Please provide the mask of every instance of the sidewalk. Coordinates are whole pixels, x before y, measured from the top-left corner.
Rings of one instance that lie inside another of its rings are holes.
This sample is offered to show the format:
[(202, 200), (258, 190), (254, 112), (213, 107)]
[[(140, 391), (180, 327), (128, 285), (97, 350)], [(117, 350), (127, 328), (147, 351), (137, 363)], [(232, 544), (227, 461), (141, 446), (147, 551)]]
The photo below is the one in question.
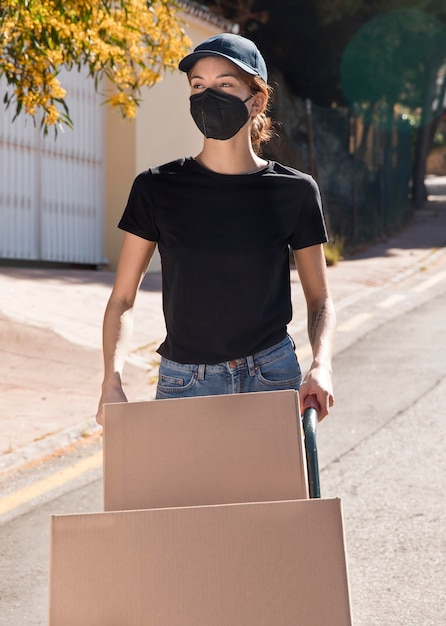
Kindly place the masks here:
[[(99, 430), (94, 420), (102, 376), (101, 333), (102, 317), (114, 278), (113, 273), (102, 271), (0, 267), (0, 473), (40, 458), (84, 436)], [(446, 253), (446, 178), (444, 178), (425, 210), (416, 213), (411, 224), (400, 234), (328, 269), (331, 291), (338, 310), (380, 288), (398, 281), (436, 261)], [(156, 273), (146, 276), (137, 299), (132, 350), (124, 375), (125, 390), (130, 401), (146, 400), (154, 397), (158, 358), (155, 350), (165, 335), (161, 304), (161, 276)], [(304, 304), (297, 277), (292, 276), (294, 320), (290, 330), (291, 334), (304, 332), (306, 321), (302, 313)]]

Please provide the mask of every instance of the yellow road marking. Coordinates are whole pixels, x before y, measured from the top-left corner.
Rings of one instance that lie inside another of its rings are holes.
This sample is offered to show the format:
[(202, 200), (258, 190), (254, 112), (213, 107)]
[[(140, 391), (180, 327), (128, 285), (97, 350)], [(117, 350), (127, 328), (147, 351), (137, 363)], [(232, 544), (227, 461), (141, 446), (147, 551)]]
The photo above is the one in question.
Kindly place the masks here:
[(99, 467), (102, 463), (102, 450), (95, 454), (84, 459), (75, 464), (45, 478), (31, 485), (13, 493), (0, 500), (0, 515), (18, 507), (78, 477), (88, 471)]
[(362, 324), (374, 316), (369, 313), (361, 313), (351, 318), (337, 327), (338, 332), (347, 332), (355, 329)]
[(421, 283), (412, 289), (418, 293), (419, 293), (424, 291), (435, 285), (440, 282), (446, 278), (446, 270), (435, 275)]

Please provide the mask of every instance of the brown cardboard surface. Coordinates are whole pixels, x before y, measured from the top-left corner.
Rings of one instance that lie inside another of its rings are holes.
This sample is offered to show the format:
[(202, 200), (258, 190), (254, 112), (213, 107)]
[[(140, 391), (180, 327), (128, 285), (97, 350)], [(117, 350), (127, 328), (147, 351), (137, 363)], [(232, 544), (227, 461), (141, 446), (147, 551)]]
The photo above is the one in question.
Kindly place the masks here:
[(351, 626), (340, 500), (335, 499), (258, 503), (54, 516), (52, 520), (50, 574), (50, 626)]
[(296, 391), (279, 391), (105, 405), (104, 434), (104, 507), (106, 511), (206, 505), (232, 503), (303, 499), (308, 497), (305, 456), (302, 437), (298, 395)]

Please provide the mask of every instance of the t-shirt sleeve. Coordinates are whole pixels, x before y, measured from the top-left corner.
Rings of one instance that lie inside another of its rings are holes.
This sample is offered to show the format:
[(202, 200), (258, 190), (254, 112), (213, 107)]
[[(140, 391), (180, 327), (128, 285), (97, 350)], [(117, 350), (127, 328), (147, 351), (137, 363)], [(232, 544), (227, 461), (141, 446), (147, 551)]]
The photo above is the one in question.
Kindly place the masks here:
[(159, 241), (159, 231), (156, 224), (154, 203), (150, 193), (151, 173), (149, 170), (137, 176), (132, 186), (128, 201), (118, 227), (123, 230), (150, 241)]
[(328, 240), (327, 232), (322, 207), (321, 197), (318, 185), (313, 178), (308, 177), (308, 187), (303, 197), (301, 206), (299, 211), (297, 223), (290, 242), (291, 248), (295, 250), (319, 244), (324, 243)]

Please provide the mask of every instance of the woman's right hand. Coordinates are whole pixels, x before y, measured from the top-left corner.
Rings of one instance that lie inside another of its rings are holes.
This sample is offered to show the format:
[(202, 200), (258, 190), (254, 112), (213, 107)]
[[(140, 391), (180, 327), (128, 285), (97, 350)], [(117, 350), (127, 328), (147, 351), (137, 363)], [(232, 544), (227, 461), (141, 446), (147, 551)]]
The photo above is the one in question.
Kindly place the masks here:
[(128, 402), (127, 398), (121, 386), (119, 385), (112, 388), (104, 389), (101, 395), (96, 416), (96, 420), (99, 425), (103, 426), (104, 409), (103, 408), (104, 404), (115, 403)]

